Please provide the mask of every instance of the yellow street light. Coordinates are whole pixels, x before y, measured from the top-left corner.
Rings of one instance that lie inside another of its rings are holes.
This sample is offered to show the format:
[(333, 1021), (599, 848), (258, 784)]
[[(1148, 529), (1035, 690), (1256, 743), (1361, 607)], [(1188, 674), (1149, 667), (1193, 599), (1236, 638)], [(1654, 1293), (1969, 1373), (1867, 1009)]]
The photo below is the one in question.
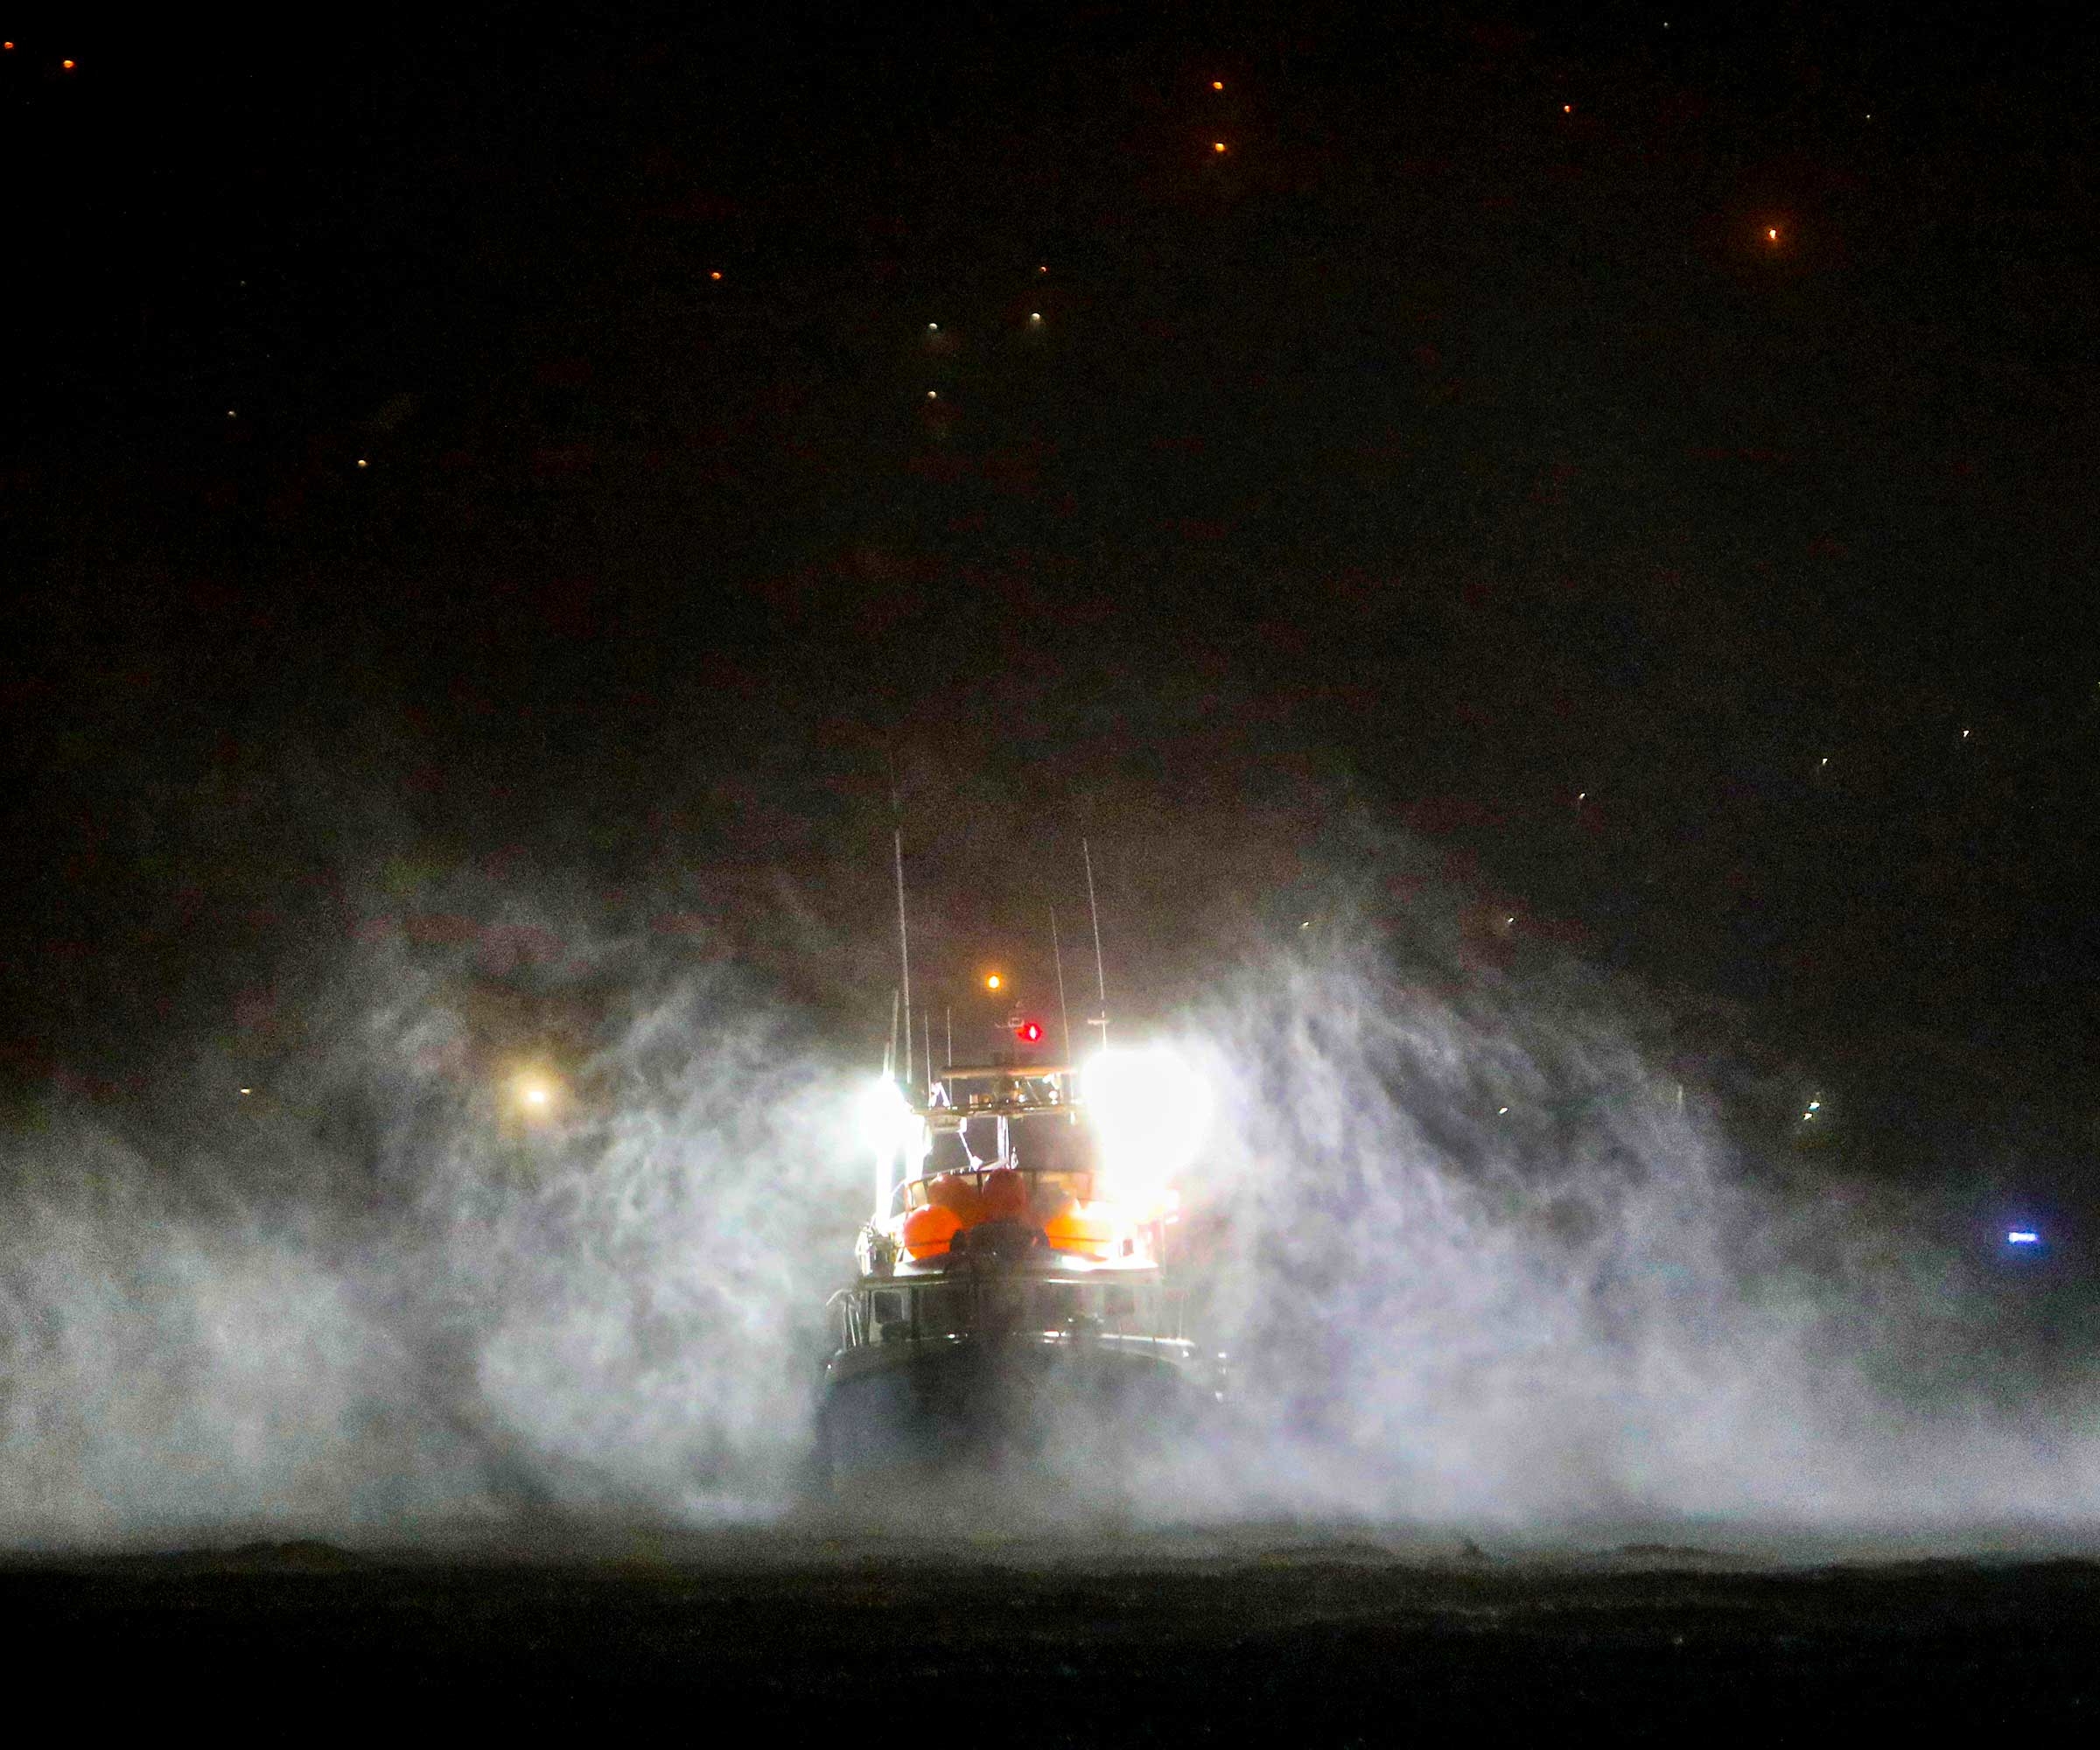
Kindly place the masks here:
[(550, 1116), (556, 1104), (557, 1085), (553, 1078), (537, 1070), (527, 1069), (517, 1074), (512, 1081), (511, 1088), (517, 1110), (529, 1120)]

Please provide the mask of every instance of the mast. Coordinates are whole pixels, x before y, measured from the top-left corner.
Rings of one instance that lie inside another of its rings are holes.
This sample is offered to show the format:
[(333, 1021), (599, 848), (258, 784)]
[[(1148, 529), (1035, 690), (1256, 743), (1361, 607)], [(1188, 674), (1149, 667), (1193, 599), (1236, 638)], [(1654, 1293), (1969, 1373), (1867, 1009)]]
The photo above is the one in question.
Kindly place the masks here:
[(908, 942), (901, 844), (900, 817), (893, 830), (893, 838), (902, 980), (902, 1001), (904, 1014), (904, 1081), (908, 1087), (914, 1080), (913, 1043), (909, 1025), (911, 1001)]
[(1102, 951), (1098, 913), (1088, 840), (1082, 836), (1082, 855), (1085, 864), (1096, 956), (1100, 1010), (1097, 1023), (1101, 1030), (1102, 1049), (1107, 1047), (1109, 1022), (1105, 990), (1105, 975)]
[(1069, 1029), (1069, 1015), (1061, 963), (1061, 954), (1054, 905), (1048, 908), (1060, 1009), (1064, 1056), (1068, 1063), (1072, 1062), (1072, 1047)]

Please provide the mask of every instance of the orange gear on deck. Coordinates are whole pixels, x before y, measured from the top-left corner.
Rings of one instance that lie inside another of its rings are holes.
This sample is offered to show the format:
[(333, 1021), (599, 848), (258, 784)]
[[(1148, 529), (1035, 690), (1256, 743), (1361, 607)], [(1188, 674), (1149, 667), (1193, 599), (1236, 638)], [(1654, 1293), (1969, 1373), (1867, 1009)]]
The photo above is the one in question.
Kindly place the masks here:
[(982, 1218), (982, 1201), (976, 1181), (965, 1173), (940, 1175), (928, 1182), (928, 1198), (930, 1205), (951, 1209), (961, 1218), (964, 1226)]
[(914, 1261), (942, 1255), (949, 1250), (954, 1236), (966, 1225), (953, 1210), (943, 1206), (932, 1204), (912, 1212), (903, 1222), (902, 1242), (906, 1255)]
[(1042, 1223), (1046, 1241), (1052, 1250), (1104, 1259), (1113, 1256), (1117, 1250), (1117, 1226), (1112, 1209), (1069, 1198)]
[(1022, 1174), (1009, 1168), (1001, 1168), (988, 1172), (983, 1180), (979, 1192), (980, 1220), (1025, 1220), (1028, 1214), (1028, 1186)]

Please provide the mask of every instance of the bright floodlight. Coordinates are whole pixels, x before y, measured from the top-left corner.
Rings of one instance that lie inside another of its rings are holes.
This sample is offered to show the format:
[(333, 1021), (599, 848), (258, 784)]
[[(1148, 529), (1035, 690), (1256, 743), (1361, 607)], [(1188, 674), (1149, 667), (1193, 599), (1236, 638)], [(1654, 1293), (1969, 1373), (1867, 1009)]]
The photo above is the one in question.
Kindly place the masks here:
[(2008, 1232), (2006, 1236), (2007, 1243), (2014, 1245), (2034, 1245), (2039, 1243), (2040, 1236), (2037, 1231), (2023, 1229), (2015, 1229)]
[(870, 1083), (858, 1102), (858, 1119), (863, 1141), (872, 1150), (893, 1152), (900, 1144), (906, 1125), (914, 1120), (914, 1114), (897, 1082), (886, 1077), (878, 1077)]
[(863, 1142), (874, 1158), (875, 1219), (879, 1222), (886, 1214), (898, 1156), (908, 1149), (921, 1123), (896, 1082), (886, 1076), (872, 1082), (858, 1100), (857, 1116)]
[(1113, 1196), (1143, 1205), (1165, 1199), (1175, 1178), (1191, 1164), (1208, 1131), (1212, 1109), (1212, 1092), (1201, 1076), (1179, 1055), (1163, 1046), (1102, 1052), (1085, 1069), (1083, 1092), (1100, 1139), (1104, 1172)]

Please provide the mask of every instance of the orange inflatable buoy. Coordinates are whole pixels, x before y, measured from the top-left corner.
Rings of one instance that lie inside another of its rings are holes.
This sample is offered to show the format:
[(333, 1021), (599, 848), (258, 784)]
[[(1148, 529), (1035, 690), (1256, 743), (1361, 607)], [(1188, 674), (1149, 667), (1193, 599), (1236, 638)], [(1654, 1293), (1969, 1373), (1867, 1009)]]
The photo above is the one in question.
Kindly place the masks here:
[(982, 1200), (976, 1182), (967, 1174), (955, 1173), (938, 1176), (928, 1183), (928, 1205), (948, 1209), (957, 1215), (964, 1226), (982, 1218)]
[(989, 1172), (983, 1180), (979, 1194), (980, 1220), (1025, 1220), (1028, 1213), (1027, 1186), (1022, 1174), (1010, 1168), (1002, 1168)]
[(1116, 1223), (1113, 1210), (1098, 1204), (1085, 1204), (1071, 1198), (1043, 1224), (1047, 1244), (1054, 1250), (1081, 1254), (1098, 1259), (1109, 1258), (1116, 1251)]
[(952, 1209), (938, 1204), (930, 1204), (910, 1213), (905, 1221), (902, 1236), (903, 1249), (909, 1258), (916, 1260), (947, 1253), (954, 1236), (966, 1225)]

